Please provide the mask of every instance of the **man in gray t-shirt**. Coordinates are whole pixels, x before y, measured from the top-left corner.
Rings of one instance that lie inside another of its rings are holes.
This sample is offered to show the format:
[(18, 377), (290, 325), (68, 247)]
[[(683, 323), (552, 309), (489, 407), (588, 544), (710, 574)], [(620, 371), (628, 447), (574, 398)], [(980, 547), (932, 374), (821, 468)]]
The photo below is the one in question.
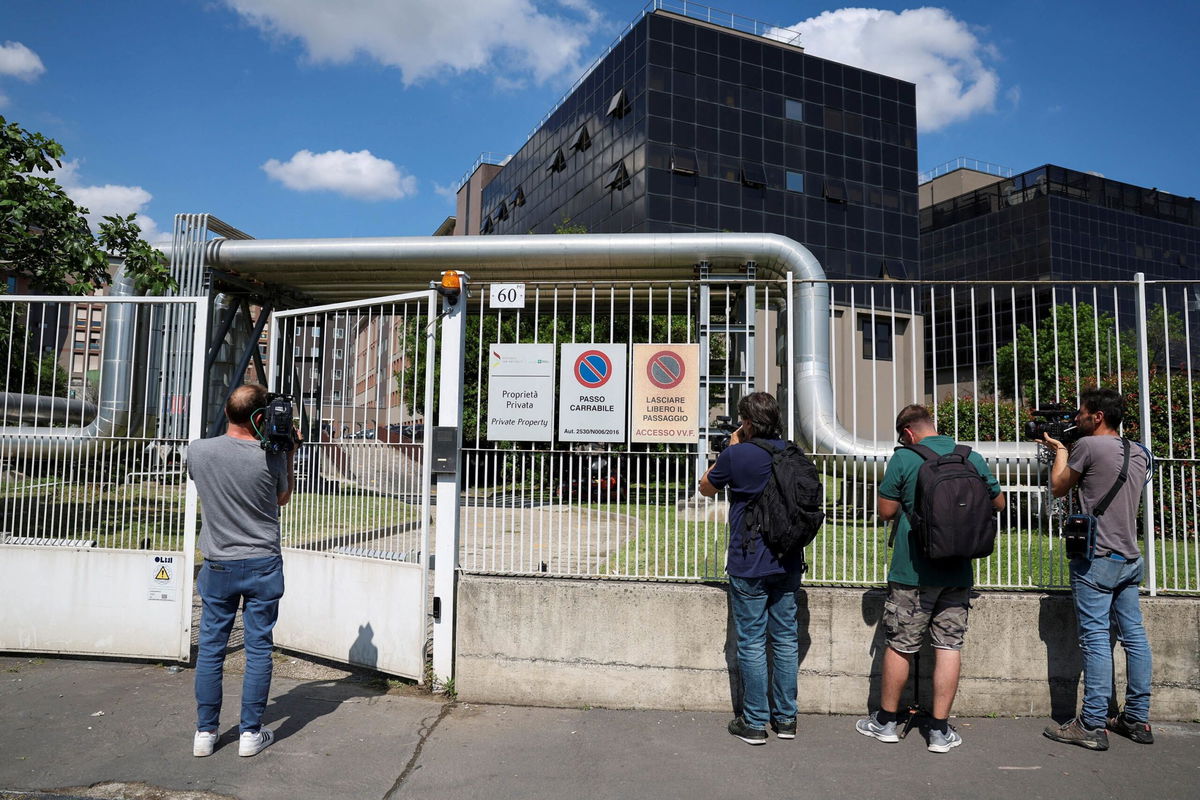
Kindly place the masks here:
[[(1043, 733), (1053, 740), (1097, 750), (1108, 749), (1108, 729), (1139, 743), (1150, 744), (1154, 740), (1148, 720), (1151, 689), (1151, 652), (1140, 613), (1138, 589), (1143, 573), (1143, 561), (1137, 541), (1136, 515), (1149, 466), (1149, 456), (1139, 445), (1121, 438), (1119, 431), (1125, 412), (1123, 398), (1113, 390), (1090, 389), (1082, 394), (1076, 422), (1082, 437), (1070, 448), (1047, 436), (1044, 443), (1056, 451), (1049, 481), (1054, 495), (1061, 498), (1077, 487), (1081, 513), (1092, 515), (1116, 483), (1128, 452), (1127, 477), (1096, 521), (1096, 541), (1093, 555), (1071, 558), (1069, 568), (1084, 665), (1084, 694), (1081, 715), (1067, 724), (1048, 726)], [(1112, 694), (1112, 653), (1109, 628), (1115, 624), (1128, 663), (1124, 710), (1109, 718), (1109, 699)]]
[(196, 582), (203, 602), (195, 680), (197, 723), (193, 751), (195, 756), (211, 755), (218, 736), (224, 658), (237, 610), (242, 607), (246, 662), (242, 695), (239, 756), (253, 756), (273, 742), (273, 733), (260, 725), (271, 683), (273, 632), (284, 587), (283, 567), (280, 546), (279, 507), (287, 503), (294, 488), (294, 449), (289, 453), (268, 453), (263, 449), (256, 429), (267, 402), (267, 388), (257, 384), (237, 387), (226, 404), (227, 431), (224, 436), (189, 443), (188, 470), (201, 500), (202, 526), (199, 539), (204, 562)]

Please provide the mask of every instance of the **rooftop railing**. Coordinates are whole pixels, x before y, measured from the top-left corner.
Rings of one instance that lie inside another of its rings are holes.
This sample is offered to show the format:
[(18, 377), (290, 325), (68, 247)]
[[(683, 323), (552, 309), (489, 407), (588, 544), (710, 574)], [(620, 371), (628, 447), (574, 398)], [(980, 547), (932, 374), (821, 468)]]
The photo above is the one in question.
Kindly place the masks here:
[(961, 156), (935, 167), (930, 170), (918, 173), (918, 184), (925, 184), (941, 176), (959, 169), (967, 169), (1004, 178), (1011, 178), (1015, 173), (1011, 168), (976, 159)]

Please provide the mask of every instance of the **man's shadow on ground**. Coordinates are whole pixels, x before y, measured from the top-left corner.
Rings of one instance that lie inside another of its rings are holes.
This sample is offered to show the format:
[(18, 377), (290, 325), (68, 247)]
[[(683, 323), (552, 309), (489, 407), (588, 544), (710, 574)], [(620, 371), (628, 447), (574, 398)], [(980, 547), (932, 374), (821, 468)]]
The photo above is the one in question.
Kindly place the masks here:
[[(732, 710), (735, 716), (740, 716), (743, 711), (743, 698), (742, 685), (737, 658), (737, 636), (730, 595), (726, 585), (727, 622), (724, 654), (728, 672), (729, 686)], [(812, 643), (810, 628), (811, 616), (807, 593), (802, 586), (796, 592), (796, 616), (798, 656), (798, 669), (802, 666)], [(768, 687), (773, 676), (771, 647), (768, 641), (767, 648), (767, 675)]]

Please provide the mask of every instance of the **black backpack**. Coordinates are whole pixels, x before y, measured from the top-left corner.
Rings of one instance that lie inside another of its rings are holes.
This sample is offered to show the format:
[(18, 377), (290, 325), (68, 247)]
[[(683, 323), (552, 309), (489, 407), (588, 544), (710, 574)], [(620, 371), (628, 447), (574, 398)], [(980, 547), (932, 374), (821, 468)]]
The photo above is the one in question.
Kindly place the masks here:
[(914, 509), (909, 514), (912, 540), (923, 555), (930, 559), (981, 558), (989, 556), (994, 551), (996, 534), (992, 500), (986, 480), (968, 459), (972, 448), (958, 444), (950, 454), (940, 455), (925, 445), (916, 444), (897, 449), (909, 449), (924, 459), (917, 473)]
[(787, 443), (782, 449), (762, 439), (752, 439), (748, 443), (756, 445), (772, 456), (772, 474), (768, 478), (762, 492), (747, 504), (743, 519), (744, 534), (743, 545), (747, 552), (752, 551), (756, 541), (761, 540), (778, 559), (796, 550), (801, 550), (814, 540), (826, 516), (821, 508), (823, 493), (816, 467), (795, 443)]

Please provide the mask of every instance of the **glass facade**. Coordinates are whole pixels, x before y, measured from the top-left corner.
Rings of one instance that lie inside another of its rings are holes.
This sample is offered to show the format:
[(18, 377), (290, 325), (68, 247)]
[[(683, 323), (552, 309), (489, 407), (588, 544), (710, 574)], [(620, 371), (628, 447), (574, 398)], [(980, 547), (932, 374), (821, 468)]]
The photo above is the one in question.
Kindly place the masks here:
[[(950, 342), (953, 332), (959, 363), (991, 364), (994, 348), (1011, 340), (1016, 326), (1049, 315), (1051, 302), (1069, 303), (1073, 297), (1130, 320), (1134, 312), (1131, 292), (1120, 292), (1115, 302), (1112, 290), (1092, 291), (1105, 281), (1129, 281), (1140, 271), (1150, 280), (1200, 280), (1200, 202), (1048, 164), (920, 210), (923, 273), (926, 280), (966, 280), (995, 282), (1054, 281), (1060, 285), (1056, 296), (1042, 291), (1035, 303), (1031, 290), (1017, 289), (1016, 309), (1006, 289), (994, 300), (984, 287), (972, 296), (969, 287), (959, 287), (952, 303), (957, 313), (953, 327), (945, 314), (929, 327), (939, 342)], [(933, 290), (944, 305), (954, 289), (941, 285)], [(947, 349), (938, 356), (942, 364), (949, 364), (954, 356)]]
[[(730, 231), (778, 233), (809, 246), (831, 277), (879, 278), (881, 274), (919, 276), (915, 94), (912, 84), (810, 56), (795, 47), (659, 11), (645, 16), (614, 48), (484, 189), (482, 233), (550, 233), (566, 219), (594, 233)], [(512, 203), (518, 191), (524, 195), (523, 206)]]

